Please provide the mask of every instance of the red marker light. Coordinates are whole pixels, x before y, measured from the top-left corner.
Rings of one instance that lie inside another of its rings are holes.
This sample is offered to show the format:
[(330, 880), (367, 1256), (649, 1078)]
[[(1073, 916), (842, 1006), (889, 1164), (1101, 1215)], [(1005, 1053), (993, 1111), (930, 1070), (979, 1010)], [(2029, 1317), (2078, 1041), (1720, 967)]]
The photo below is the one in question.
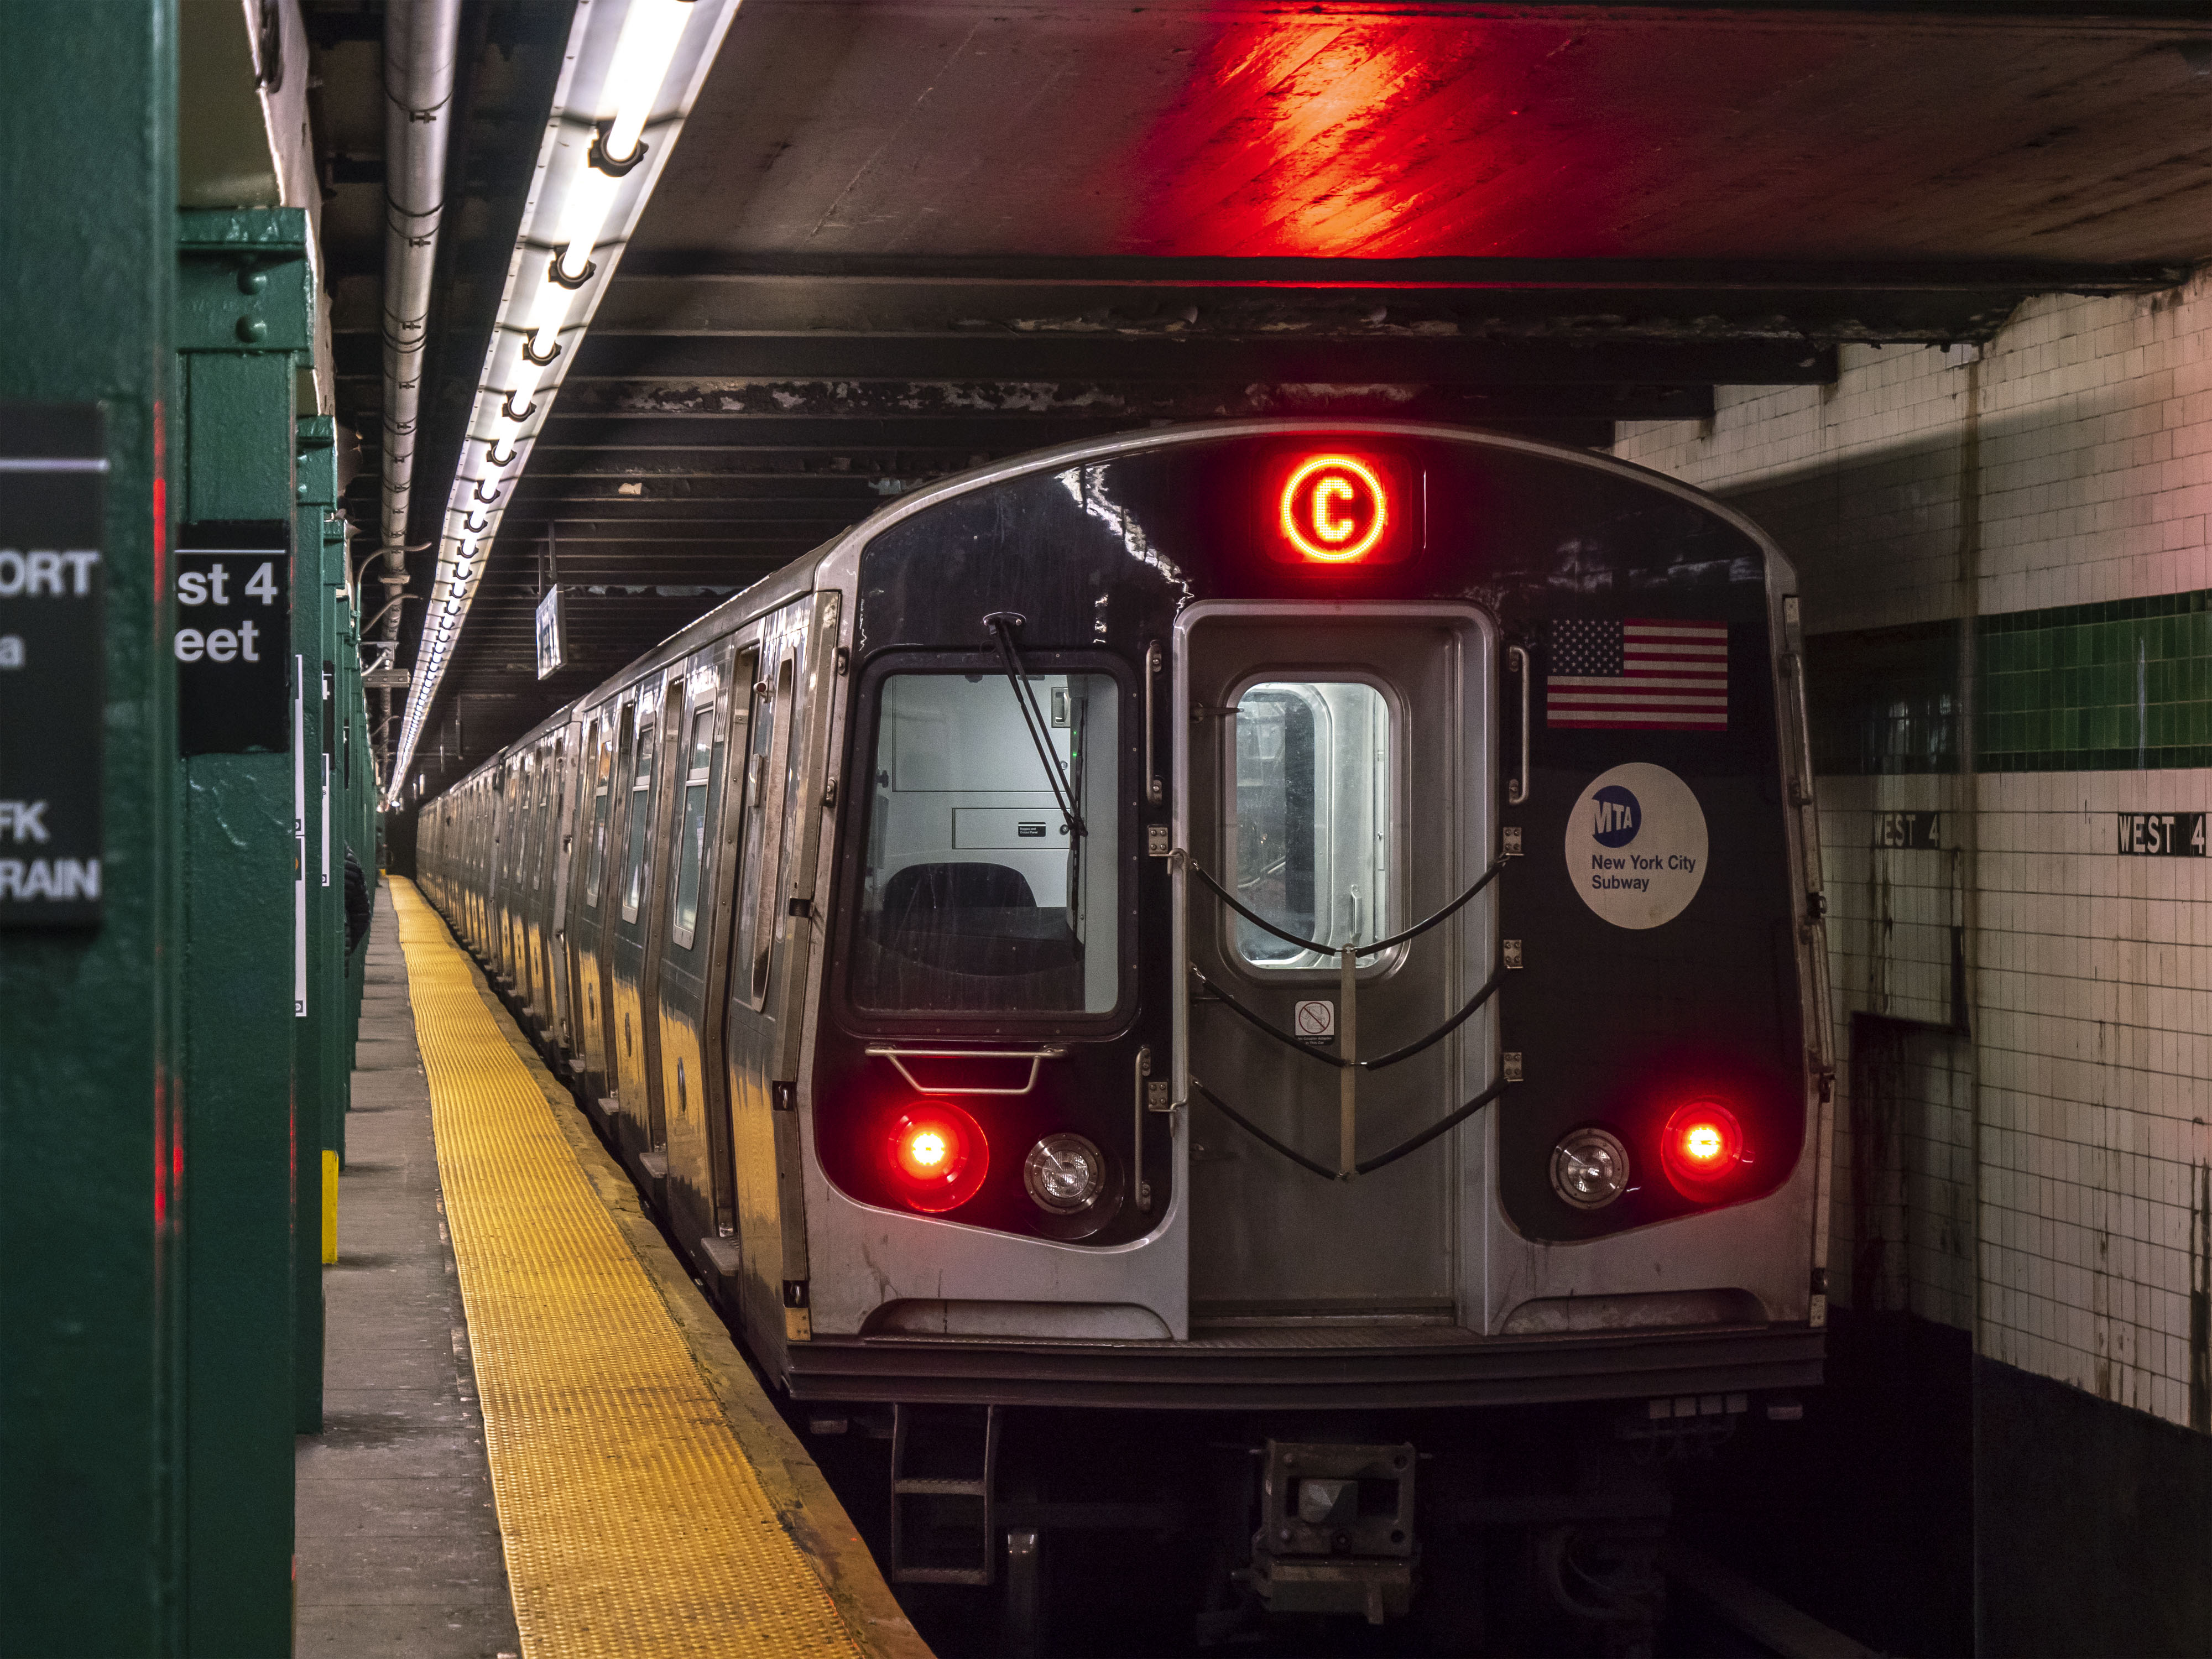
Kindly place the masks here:
[(1304, 559), (1322, 562), (1348, 563), (1364, 560), (1382, 539), (1391, 520), (1389, 495), (1380, 473), (1365, 461), (1342, 453), (1312, 456), (1292, 468), (1284, 485), (1279, 503), (1279, 526), (1285, 538)]
[(978, 1122), (957, 1106), (933, 1103), (911, 1108), (894, 1120), (885, 1147), (887, 1160), (898, 1182), (904, 1201), (915, 1209), (933, 1213), (951, 1210), (969, 1200), (980, 1188), (988, 1170), (988, 1142)]
[(901, 1166), (909, 1176), (921, 1182), (945, 1176), (956, 1160), (957, 1143), (952, 1133), (939, 1126), (909, 1126), (900, 1137), (896, 1155)]
[(1670, 1117), (1662, 1136), (1662, 1164), (1673, 1184), (1686, 1196), (1700, 1199), (1711, 1196), (1717, 1186), (1733, 1175), (1739, 1165), (1749, 1161), (1749, 1151), (1741, 1123), (1732, 1110), (1717, 1101), (1703, 1100), (1681, 1107)]

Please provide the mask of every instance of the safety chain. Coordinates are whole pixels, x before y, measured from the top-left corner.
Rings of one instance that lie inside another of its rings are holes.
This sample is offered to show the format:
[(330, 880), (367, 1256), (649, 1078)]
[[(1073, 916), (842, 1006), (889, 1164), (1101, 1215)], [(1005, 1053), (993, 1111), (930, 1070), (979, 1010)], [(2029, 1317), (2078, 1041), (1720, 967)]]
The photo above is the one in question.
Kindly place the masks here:
[(1348, 948), (1355, 957), (1375, 955), (1415, 939), (1449, 918), (1480, 893), (1501, 872), (1510, 855), (1495, 860), (1468, 890), (1431, 916), (1401, 933), (1364, 945), (1338, 946), (1306, 939), (1282, 929), (1251, 910), (1193, 859), (1187, 866), (1214, 894), (1247, 920), (1284, 941), (1323, 956), (1336, 956)]
[(1376, 1158), (1360, 1161), (1356, 1155), (1356, 1074), (1377, 1072), (1420, 1054), (1453, 1032), (1498, 993), (1508, 966), (1502, 957), (1488, 979), (1467, 1003), (1430, 1034), (1381, 1056), (1363, 1060), (1357, 1054), (1357, 958), (1376, 955), (1417, 938), (1457, 913), (1499, 875), (1510, 853), (1497, 858), (1464, 892), (1428, 918), (1394, 935), (1362, 945), (1330, 945), (1291, 934), (1252, 911), (1193, 860), (1187, 867), (1230, 908), (1271, 934), (1304, 950), (1338, 957), (1341, 979), (1340, 1054), (1329, 1054), (1275, 1026), (1212, 981), (1194, 963), (1186, 963), (1188, 973), (1203, 989), (1263, 1034), (1338, 1071), (1340, 1077), (1339, 1168), (1333, 1171), (1279, 1141), (1230, 1106), (1193, 1076), (1190, 1086), (1238, 1127), (1290, 1161), (1326, 1179), (1346, 1182), (1392, 1163), (1440, 1136), (1504, 1092), (1508, 1082), (1503, 1078), (1433, 1126)]
[(1233, 1123), (1285, 1158), (1328, 1181), (1341, 1182), (1373, 1172), (1400, 1159), (1458, 1126), (1473, 1114), (1501, 1096), (1510, 1085), (1503, 1077), (1441, 1120), (1384, 1153), (1357, 1163), (1343, 1171), (1332, 1170), (1287, 1146), (1224, 1102), (1194, 1075), (1189, 1079), (1193, 1091), (1203, 1097)]

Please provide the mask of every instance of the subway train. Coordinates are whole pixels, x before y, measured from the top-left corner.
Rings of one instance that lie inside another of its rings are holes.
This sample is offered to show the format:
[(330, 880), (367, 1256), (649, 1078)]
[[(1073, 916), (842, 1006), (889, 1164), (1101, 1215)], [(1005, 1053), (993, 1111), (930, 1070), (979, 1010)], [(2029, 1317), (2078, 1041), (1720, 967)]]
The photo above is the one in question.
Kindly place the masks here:
[(418, 809), (418, 879), (592, 1115), (760, 1369), (837, 1455), (874, 1456), (889, 1512), (862, 1516), (894, 1582), (1001, 1607), (1018, 1634), (1081, 1600), (1084, 1553), (1179, 1536), (1187, 1627), (1220, 1640), (1296, 1616), (1368, 1622), (1547, 1620), (1595, 1651), (1649, 1650), (1671, 1474), (1752, 1419), (1787, 1418), (1821, 1374), (1831, 1130), (1822, 908), (1793, 572), (1753, 523), (1701, 493), (1598, 453), (1462, 428), (1396, 422), (1241, 421), (1165, 428), (1033, 453), (917, 490), (730, 599)]

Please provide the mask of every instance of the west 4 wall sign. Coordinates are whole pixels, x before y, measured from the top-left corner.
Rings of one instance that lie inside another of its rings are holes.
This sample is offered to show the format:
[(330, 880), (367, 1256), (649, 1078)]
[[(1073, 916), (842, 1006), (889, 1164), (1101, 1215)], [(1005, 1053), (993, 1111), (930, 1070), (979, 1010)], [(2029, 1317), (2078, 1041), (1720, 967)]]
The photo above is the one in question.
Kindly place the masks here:
[(2200, 812), (2118, 812), (2117, 853), (2124, 856), (2205, 857), (2207, 854), (2206, 814)]

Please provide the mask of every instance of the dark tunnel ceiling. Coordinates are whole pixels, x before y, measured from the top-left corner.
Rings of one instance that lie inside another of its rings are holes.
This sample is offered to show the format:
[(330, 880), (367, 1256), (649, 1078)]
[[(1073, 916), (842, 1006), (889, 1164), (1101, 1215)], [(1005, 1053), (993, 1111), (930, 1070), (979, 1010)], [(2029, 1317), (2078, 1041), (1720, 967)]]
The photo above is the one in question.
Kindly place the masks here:
[[(509, 510), (419, 758), (473, 761), (714, 602), (920, 482), (1040, 444), (1165, 421), (1250, 412), (1421, 415), (1602, 445), (1614, 420), (1705, 413), (1714, 386), (1826, 380), (1838, 342), (1984, 339), (2027, 294), (2158, 289), (2212, 251), (2212, 28), (2156, 5), (2106, 18), (1869, 10), (1213, 3), (997, 5), (746, 0)], [(435, 527), (566, 27), (567, 6), (473, 0), (465, 22), (464, 110), (414, 520), (418, 542)], [(376, 522), (379, 15), (362, 3), (309, 5), (322, 59), (326, 240), (335, 279), (341, 411), (366, 444), (348, 507), (356, 524)], [(577, 666), (541, 684), (532, 678), (531, 616), (548, 527), (556, 528)]]

